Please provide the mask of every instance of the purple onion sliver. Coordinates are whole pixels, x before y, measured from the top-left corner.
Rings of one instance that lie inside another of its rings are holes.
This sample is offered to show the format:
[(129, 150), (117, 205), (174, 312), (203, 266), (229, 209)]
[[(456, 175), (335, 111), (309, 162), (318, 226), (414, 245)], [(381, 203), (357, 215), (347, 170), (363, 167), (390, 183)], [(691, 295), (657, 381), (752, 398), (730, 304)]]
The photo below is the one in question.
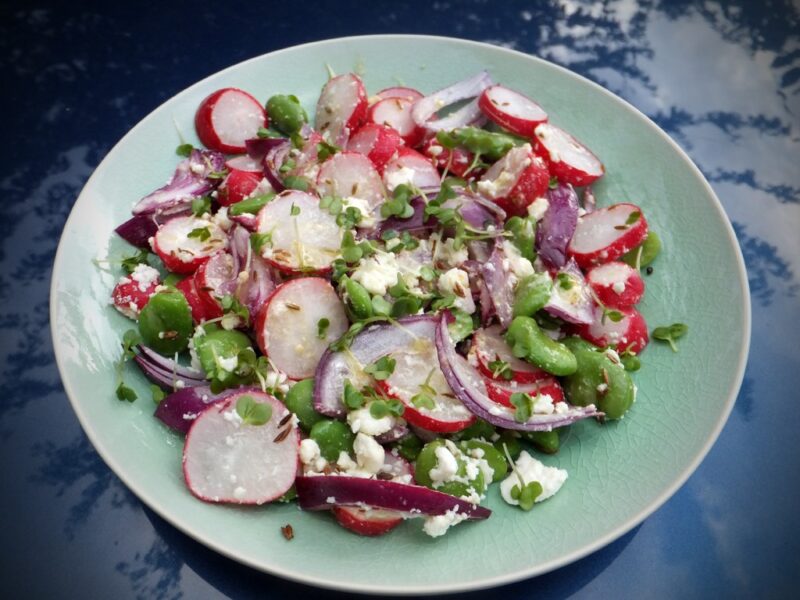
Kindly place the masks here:
[(147, 346), (140, 343), (138, 347), (145, 359), (166, 371), (173, 373), (182, 378), (190, 379), (205, 380), (205, 374), (199, 370), (181, 365), (177, 363), (173, 359), (163, 356)]
[(416, 101), (412, 110), (412, 117), (418, 126), (434, 131), (442, 129), (449, 129), (482, 121), (483, 116), (478, 106), (477, 100), (470, 103), (442, 119), (430, 119), (442, 108), (459, 101), (477, 97), (487, 88), (493, 84), (492, 79), (486, 71), (482, 71), (467, 79), (463, 80)]
[(279, 170), (288, 156), (291, 150), (291, 141), (284, 139), (279, 139), (279, 143), (273, 144), (264, 155), (262, 163), (264, 168), (264, 175), (270, 183), (276, 193), (284, 192), (285, 188)]
[(115, 230), (117, 234), (129, 243), (138, 247), (149, 247), (149, 239), (154, 236), (158, 229), (158, 225), (155, 221), (152, 214), (141, 214), (134, 216), (118, 226)]
[(509, 326), (513, 317), (513, 287), (509, 281), (510, 273), (504, 265), (505, 254), (501, 245), (496, 243), (488, 262), (483, 264), (481, 270), (486, 287), (491, 298), (494, 309), (501, 325), (504, 329)]
[(572, 186), (563, 184), (547, 192), (548, 207), (537, 228), (536, 237), (536, 247), (540, 258), (549, 266), (553, 268), (561, 268), (567, 263), (566, 251), (577, 226), (578, 212), (579, 208), (577, 195)]
[[(154, 415), (172, 429), (183, 434), (187, 433), (196, 417), (208, 407), (235, 394), (245, 391), (250, 388), (234, 388), (225, 390), (218, 394), (213, 394), (208, 386), (198, 386), (178, 390), (164, 398), (157, 406)], [(261, 393), (260, 389), (253, 388), (253, 391)]]

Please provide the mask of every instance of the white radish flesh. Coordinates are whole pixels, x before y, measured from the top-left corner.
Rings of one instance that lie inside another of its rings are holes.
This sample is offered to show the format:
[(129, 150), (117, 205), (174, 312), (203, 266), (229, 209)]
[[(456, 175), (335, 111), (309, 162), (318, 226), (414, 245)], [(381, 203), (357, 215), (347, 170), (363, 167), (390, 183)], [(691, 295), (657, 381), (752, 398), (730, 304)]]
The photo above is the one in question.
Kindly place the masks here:
[[(258, 346), (277, 368), (293, 379), (301, 379), (313, 376), (320, 358), (330, 344), (344, 334), (349, 325), (342, 303), (333, 287), (327, 280), (316, 277), (305, 277), (288, 281), (277, 288), (259, 312), (255, 324)], [(320, 325), (323, 319), (327, 320), (327, 326)]]
[(195, 116), (195, 128), (202, 143), (209, 148), (227, 153), (242, 153), (246, 150), (245, 141), (256, 136), (259, 129), (265, 125), (267, 120), (265, 110), (255, 98), (246, 92), (235, 88), (226, 88), (213, 93), (202, 102)]
[(271, 234), (271, 240), (262, 245), (262, 256), (276, 267), (285, 271), (325, 271), (338, 256), (342, 239), (342, 231), (329, 211), (321, 208), (316, 197), (301, 191), (286, 191), (263, 207), (258, 215), (258, 233)]
[(206, 259), (228, 246), (228, 239), (226, 234), (215, 222), (208, 219), (190, 216), (173, 218), (159, 228), (153, 239), (153, 248), (169, 270), (178, 273), (187, 273), (192, 272)]
[[(260, 505), (282, 496), (293, 484), (297, 471), (299, 435), (288, 410), (273, 397), (256, 390), (247, 390), (219, 403), (211, 405), (195, 419), (186, 437), (183, 456), (183, 470), (186, 482), (192, 494), (205, 501)], [(237, 403), (244, 396), (250, 396), (255, 402), (268, 405), (271, 410), (271, 417), (265, 424), (255, 425), (244, 422), (236, 409)]]
[(549, 123), (542, 123), (535, 128), (535, 136), (538, 141), (537, 150), (548, 161), (551, 174), (558, 178), (562, 183), (568, 183), (575, 186), (582, 186), (589, 185), (604, 174), (604, 168), (602, 162), (585, 146), (564, 130)]
[(361, 211), (366, 223), (370, 221), (374, 213), (384, 199), (384, 189), (381, 177), (372, 162), (365, 156), (356, 152), (342, 152), (331, 157), (321, 166), (317, 179), (317, 188), (321, 197), (330, 196), (336, 196), (345, 199), (345, 203), (367, 209)]
[(400, 148), (396, 156), (391, 159), (387, 164), (383, 174), (383, 180), (388, 190), (392, 191), (400, 185), (405, 184), (417, 189), (429, 189), (438, 188), (441, 184), (441, 177), (435, 166), (423, 155), (416, 151), (409, 148)]
[(514, 133), (528, 138), (532, 137), (535, 127), (539, 124), (547, 121), (548, 116), (544, 109), (531, 99), (515, 91), (500, 85), (494, 85), (483, 92), (479, 100), (479, 105), (481, 109), (487, 116), (498, 124)]
[(315, 116), (316, 129), (331, 143), (341, 146), (345, 144), (349, 135), (357, 129), (366, 118), (367, 100), (365, 88), (359, 77), (350, 73), (331, 78), (323, 88), (317, 104)]
[(579, 218), (576, 228), (567, 250), (580, 266), (585, 269), (593, 265), (609, 262), (617, 259), (643, 242), (648, 230), (647, 223), (639, 207), (629, 203), (622, 203), (598, 209)]
[(369, 109), (368, 118), (373, 123), (390, 127), (399, 133), (407, 146), (412, 147), (417, 145), (423, 138), (425, 130), (417, 125), (412, 116), (413, 101), (406, 98), (387, 98), (376, 103)]
[(226, 162), (226, 166), (231, 170), (237, 170), (250, 173), (263, 174), (263, 166), (261, 161), (257, 161), (247, 155), (241, 155), (230, 158)]

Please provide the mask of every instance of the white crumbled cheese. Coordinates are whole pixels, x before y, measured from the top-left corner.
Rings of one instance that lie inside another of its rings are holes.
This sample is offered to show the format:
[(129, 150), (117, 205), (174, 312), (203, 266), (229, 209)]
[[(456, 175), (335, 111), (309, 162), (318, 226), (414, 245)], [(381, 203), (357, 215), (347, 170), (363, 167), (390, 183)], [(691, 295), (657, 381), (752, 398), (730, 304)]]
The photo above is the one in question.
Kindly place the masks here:
[(180, 379), (177, 379), (175, 382), (175, 388), (178, 389), (183, 389), (185, 386), (185, 381)]
[(454, 248), (455, 241), (452, 237), (441, 242), (440, 234), (436, 233), (431, 236), (431, 240), (435, 242), (435, 253), (433, 257), (434, 264), (440, 264), (449, 268), (460, 266), (469, 259), (469, 254), (468, 249), (465, 245), (458, 249)]
[(625, 282), (626, 281), (617, 281), (612, 284), (612, 288), (615, 293), (620, 294), (624, 293), (626, 287)]
[(232, 222), (228, 216), (228, 206), (222, 206), (213, 217), (212, 219), (221, 229), (225, 231), (229, 231), (232, 226)]
[(233, 372), (238, 365), (238, 360), (237, 356), (227, 357), (229, 358), (218, 357), (215, 359), (220, 368), (228, 372)]
[(505, 256), (502, 267), (515, 276), (517, 280), (534, 274), (534, 268), (532, 264), (529, 260), (522, 256), (517, 247), (511, 241), (503, 240), (503, 252)]
[(341, 198), (344, 209), (353, 207), (361, 213), (361, 218), (358, 224), (358, 227), (363, 228), (373, 228), (376, 224), (376, 215), (375, 213), (366, 201), (357, 197), (350, 196)]
[(233, 424), (238, 428), (243, 422), (242, 418), (235, 409), (231, 409), (222, 413), (224, 420)]
[(554, 406), (554, 411), (555, 413), (560, 415), (565, 414), (569, 411), (569, 408), (566, 402), (557, 402)]
[(336, 504), (336, 499), (334, 496), (330, 496), (326, 498), (326, 503), (329, 504)]
[(338, 458), (336, 462), (337, 467), (343, 472), (352, 471), (357, 469), (357, 465), (346, 451), (341, 451)]
[(373, 438), (363, 433), (359, 432), (354, 440), (353, 447), (356, 457), (356, 462), (359, 468), (371, 474), (376, 474), (384, 464), (385, 452), (382, 446)]
[(351, 279), (361, 284), (366, 290), (372, 294), (382, 296), (386, 294), (388, 288), (396, 284), (399, 271), (396, 256), (392, 253), (381, 252), (379, 251), (369, 257), (363, 258), (359, 261), (357, 268), (351, 275)]
[(511, 497), (511, 490), (516, 486), (520, 486), (519, 475), (523, 480), (525, 485), (535, 481), (539, 482), (542, 487), (542, 493), (535, 499), (537, 503), (547, 499), (552, 496), (562, 487), (568, 476), (567, 470), (547, 466), (529, 455), (527, 451), (523, 451), (515, 462), (515, 472), (513, 472), (500, 483), (501, 495), (508, 504), (518, 505), (519, 501)]
[(452, 268), (441, 275), (438, 281), (438, 288), (444, 294), (452, 294), (456, 297), (453, 306), (467, 313), (472, 313), (476, 309), (470, 288), (470, 284), (469, 277), (466, 271), (456, 268)]
[(495, 199), (507, 193), (510, 187), (515, 183), (516, 179), (515, 175), (509, 171), (502, 171), (496, 179), (492, 180), (482, 180), (477, 183), (477, 190), (483, 195), (491, 199)]
[(457, 474), (458, 468), (458, 463), (452, 452), (446, 446), (440, 446), (435, 449), (435, 455), (437, 459), (436, 465), (429, 473), (434, 488), (438, 488), (442, 484), (450, 480)]
[(532, 203), (528, 206), (527, 212), (530, 217), (537, 221), (541, 220), (549, 207), (549, 200), (545, 197), (539, 197)]
[(532, 412), (535, 414), (543, 414), (548, 415), (554, 413), (554, 405), (553, 398), (547, 394), (538, 394), (533, 400)]
[(400, 185), (404, 184), (408, 185), (412, 185), (416, 174), (415, 169), (404, 166), (396, 170), (390, 172), (385, 175), (385, 184), (388, 190), (392, 191)]
[(605, 393), (608, 389), (608, 385), (605, 383), (600, 383), (596, 388), (597, 392), (601, 394)]
[(146, 264), (140, 263), (135, 268), (131, 274), (130, 278), (137, 283), (138, 291), (145, 292), (154, 283), (158, 281), (160, 276), (158, 271), (154, 268)]
[(300, 460), (305, 467), (305, 474), (322, 472), (327, 466), (327, 461), (321, 456), (321, 452), (319, 447), (315, 440), (308, 438), (301, 441), (299, 451)]
[(238, 500), (242, 500), (246, 495), (246, 493), (247, 493), (245, 488), (241, 486), (238, 486), (234, 489), (233, 494), (234, 498)]
[(425, 518), (423, 526), (423, 531), (431, 537), (438, 537), (444, 535), (450, 527), (454, 526), (466, 519), (467, 515), (458, 513), (458, 507), (456, 506), (442, 515), (430, 516)]
[(395, 418), (391, 415), (387, 415), (378, 419), (374, 418), (371, 414), (368, 406), (349, 412), (347, 416), (347, 421), (353, 433), (363, 433), (370, 436), (378, 436), (390, 430), (395, 424)]
[(440, 155), (444, 150), (445, 149), (441, 146), (435, 145), (431, 145), (428, 149), (427, 151), (431, 156), (436, 157)]

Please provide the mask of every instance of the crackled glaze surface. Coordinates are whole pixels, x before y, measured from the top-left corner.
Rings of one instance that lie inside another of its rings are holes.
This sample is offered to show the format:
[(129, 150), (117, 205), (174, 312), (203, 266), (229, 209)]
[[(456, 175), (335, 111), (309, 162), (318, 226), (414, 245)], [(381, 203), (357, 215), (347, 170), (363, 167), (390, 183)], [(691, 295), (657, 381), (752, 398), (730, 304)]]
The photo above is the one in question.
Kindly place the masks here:
[[(304, 588), (242, 566), (191, 540), (143, 505), (103, 462), (79, 427), (61, 386), (48, 334), (48, 285), (56, 244), (75, 197), (111, 146), (155, 106), (200, 78), (243, 59), (297, 43), (343, 35), (399, 31), (453, 35), (506, 46), (559, 63), (607, 87), (650, 116), (686, 150), (707, 176), (731, 219), (747, 265), (753, 300), (754, 335), (748, 370), (731, 418), (706, 460), (682, 488), (645, 522), (601, 550), (565, 568), (480, 595), (635, 596), (777, 593), (787, 590), (797, 546), (798, 516), (790, 510), (799, 464), (790, 442), (797, 419), (798, 357), (791, 335), (797, 320), (798, 202), (798, 14), (786, 3), (721, 7), (715, 3), (564, 2), (541, 10), (489, 3), (433, 3), (388, 11), (346, 2), (312, 31), (303, 25), (324, 10), (313, 4), (276, 10), (266, 35), (256, 10), (169, 6), (147, 20), (137, 7), (89, 8), (80, 14), (52, 8), (10, 10), (0, 26), (0, 63), (17, 90), (29, 90), (27, 101), (2, 99), (16, 145), (8, 148), (0, 253), (0, 320), (3, 330), (0, 462), (5, 481), (3, 587), (31, 597), (96, 593), (126, 597), (290, 597)], [(498, 514), (485, 524), (464, 526), (436, 543), (408, 527), (372, 544), (344, 534), (321, 515), (299, 515), (291, 507), (263, 512), (222, 510), (184, 499), (178, 469), (179, 440), (154, 427), (145, 401), (132, 406), (109, 403), (108, 373), (116, 342), (105, 327), (124, 328), (103, 304), (109, 275), (88, 268), (87, 259), (122, 250), (107, 234), (135, 198), (163, 181), (174, 162), (172, 114), (139, 130), (147, 139), (108, 156), (134, 168), (98, 173), (83, 200), (84, 216), (66, 227), (76, 249), (62, 258), (54, 315), (65, 324), (54, 332), (66, 370), (85, 370), (79, 404), (86, 421), (100, 421), (101, 452), (123, 466), (128, 484), (149, 486), (148, 501), (179, 512), (183, 522), (199, 522), (220, 546), (264, 559), (291, 574), (360, 585), (423, 589), (518, 573), (618, 530), (620, 506), (653, 504), (700, 449), (723, 412), (742, 317), (731, 257), (718, 216), (667, 142), (649, 130), (636, 136), (614, 124), (632, 117), (609, 98), (538, 62), (520, 77), (516, 58), (473, 48), (435, 49), (420, 41), (408, 56), (355, 42), (336, 50), (326, 47), (312, 59), (343, 70), (362, 63), (368, 87), (392, 84), (395, 76), (427, 90), (487, 65), (498, 78), (530, 92), (605, 159), (610, 172), (602, 193), (641, 202), (674, 253), (667, 268), (665, 253), (651, 278), (645, 312), (653, 324), (684, 313), (693, 332), (675, 358), (664, 347), (648, 349), (640, 401), (614, 433), (583, 426), (552, 461), (571, 470), (564, 491), (527, 519), (489, 499)], [(231, 73), (222, 76), (264, 96), (274, 80), (309, 103), (325, 76), (305, 58), (278, 72), (254, 71), (247, 86)], [(173, 115), (188, 136), (193, 107), (208, 87), (178, 98)], [(298, 535), (289, 545), (279, 537), (278, 526), (291, 520)], [(559, 81), (559, 86), (537, 88), (538, 81)], [(50, 576), (40, 577), (44, 559)], [(177, 35), (171, 23), (184, 23)]]

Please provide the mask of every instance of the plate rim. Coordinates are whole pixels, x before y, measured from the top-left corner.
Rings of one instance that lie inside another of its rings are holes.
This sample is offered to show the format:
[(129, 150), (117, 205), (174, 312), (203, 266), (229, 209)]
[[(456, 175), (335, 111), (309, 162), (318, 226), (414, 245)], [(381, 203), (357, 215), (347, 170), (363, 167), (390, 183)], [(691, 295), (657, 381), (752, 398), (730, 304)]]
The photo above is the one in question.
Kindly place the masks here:
[[(714, 190), (701, 171), (680, 145), (645, 114), (631, 103), (595, 82), (567, 68), (535, 55), (490, 43), (455, 37), (417, 34), (372, 34), (329, 38), (286, 47), (252, 57), (212, 73), (167, 98), (136, 123), (106, 154), (86, 181), (74, 203), (60, 235), (52, 269), (49, 305), (50, 332), (56, 363), (64, 390), (84, 432), (103, 461), (136, 497), (162, 518), (183, 533), (221, 555), (263, 572), (299, 583), (333, 590), (366, 594), (420, 595), (475, 591), (504, 585), (535, 577), (572, 563), (608, 545), (634, 528), (656, 511), (682, 487), (708, 454), (728, 420), (744, 378), (751, 340), (752, 312), (748, 277), (742, 252), (730, 220)], [(674, 481), (642, 509), (606, 534), (573, 551), (530, 568), (459, 584), (411, 586), (401, 588), (342, 581), (265, 564), (228, 548), (193, 530), (190, 524), (182, 522), (180, 515), (174, 516), (153, 496), (133, 485), (102, 443), (89, 418), (76, 401), (66, 370), (62, 348), (57, 336), (57, 290), (65, 253), (64, 234), (73, 222), (76, 207), (106, 161), (158, 111), (165, 104), (189, 93), (209, 79), (265, 57), (316, 46), (345, 43), (349, 41), (406, 42), (421, 39), (497, 51), (545, 64), (605, 95), (632, 112), (646, 126), (667, 142), (702, 184), (724, 226), (728, 242), (733, 246), (743, 304), (742, 343), (734, 376), (728, 389), (723, 411), (702, 447)]]

